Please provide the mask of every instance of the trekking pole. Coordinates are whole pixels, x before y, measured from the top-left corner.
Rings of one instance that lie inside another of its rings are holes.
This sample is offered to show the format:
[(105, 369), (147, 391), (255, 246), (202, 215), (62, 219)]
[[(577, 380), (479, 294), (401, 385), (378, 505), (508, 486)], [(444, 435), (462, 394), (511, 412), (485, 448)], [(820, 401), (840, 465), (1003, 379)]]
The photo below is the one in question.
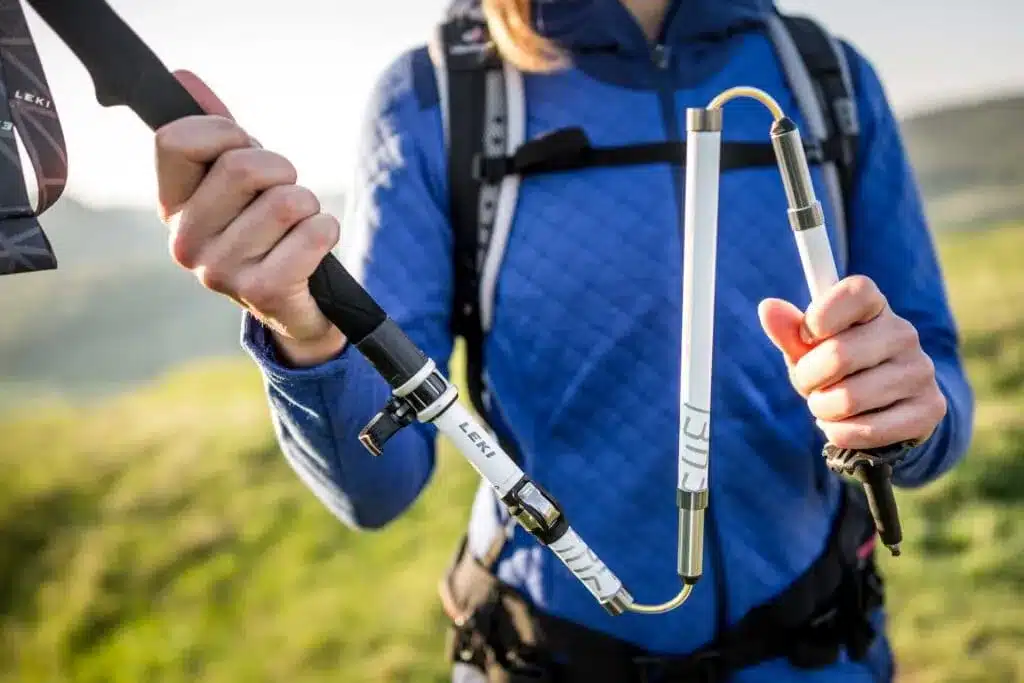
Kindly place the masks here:
[[(788, 214), (812, 300), (818, 300), (839, 281), (821, 204), (816, 198), (800, 133), (792, 119), (788, 118), (775, 100), (759, 89), (748, 87), (736, 87), (724, 91), (712, 100), (706, 109), (692, 109), (687, 113), (690, 119), (701, 122), (707, 130), (698, 134), (710, 141), (718, 137), (712, 137), (711, 128), (721, 129), (722, 107), (736, 97), (749, 97), (762, 103), (771, 113), (774, 120), (770, 134), (789, 207)], [(841, 449), (830, 443), (824, 447), (823, 455), (830, 470), (856, 478), (865, 491), (876, 528), (882, 541), (893, 555), (899, 555), (902, 533), (899, 515), (891, 483), (892, 467), (914, 443), (902, 442), (888, 446), (871, 449)], [(717, 207), (717, 185), (713, 195), (700, 194), (700, 202)]]
[[(388, 438), (415, 421), (434, 424), (452, 443), (496, 493), (521, 526), (557, 556), (610, 615), (617, 615), (627, 611), (650, 614), (668, 611), (681, 605), (691, 593), (695, 578), (686, 581), (676, 597), (660, 605), (637, 605), (622, 583), (572, 527), (555, 499), (530, 479), (458, 399), (458, 391), (331, 253), (327, 255), (310, 278), (309, 289), (323, 313), (389, 384), (393, 391), (383, 410), (370, 421), (359, 436), (362, 443), (371, 453), (381, 456)], [(153, 131), (178, 119), (206, 113), (156, 56), (104, 0), (26, 0), (86, 67), (95, 84), (97, 101), (105, 107), (128, 106)], [(711, 346), (700, 345), (709, 355)], [(699, 539), (690, 539), (699, 548)]]

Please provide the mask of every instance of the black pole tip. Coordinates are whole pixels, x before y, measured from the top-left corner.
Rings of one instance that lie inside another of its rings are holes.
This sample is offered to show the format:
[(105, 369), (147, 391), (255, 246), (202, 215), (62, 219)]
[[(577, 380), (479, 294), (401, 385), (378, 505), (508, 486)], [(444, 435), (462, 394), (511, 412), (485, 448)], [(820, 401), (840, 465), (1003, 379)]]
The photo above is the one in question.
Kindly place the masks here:
[(784, 116), (774, 122), (771, 128), (770, 134), (776, 136), (792, 132), (797, 130), (797, 127), (794, 121), (788, 117)]

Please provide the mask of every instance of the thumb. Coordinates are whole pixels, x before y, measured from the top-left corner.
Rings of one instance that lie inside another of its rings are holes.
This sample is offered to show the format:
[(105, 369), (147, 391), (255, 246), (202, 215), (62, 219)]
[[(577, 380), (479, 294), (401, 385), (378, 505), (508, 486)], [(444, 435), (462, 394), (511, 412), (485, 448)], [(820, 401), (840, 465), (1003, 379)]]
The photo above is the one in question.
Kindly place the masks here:
[(780, 299), (770, 298), (762, 301), (757, 309), (762, 327), (773, 344), (781, 351), (790, 366), (795, 363), (813, 347), (802, 340), (800, 332), (803, 323), (804, 315), (796, 306), (789, 302)]
[(222, 116), (233, 120), (233, 117), (227, 107), (217, 96), (210, 87), (195, 74), (186, 70), (175, 70), (173, 75), (196, 101), (200, 108), (210, 115)]

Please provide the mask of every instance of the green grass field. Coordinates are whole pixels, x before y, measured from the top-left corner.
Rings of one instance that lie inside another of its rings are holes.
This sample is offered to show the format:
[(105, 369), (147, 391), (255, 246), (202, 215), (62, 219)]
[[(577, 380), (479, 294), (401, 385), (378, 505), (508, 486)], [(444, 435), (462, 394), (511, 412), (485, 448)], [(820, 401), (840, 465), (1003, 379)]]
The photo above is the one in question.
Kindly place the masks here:
[[(275, 448), (258, 375), (245, 361), (201, 366), (170, 377), (147, 390), (85, 409), (55, 405), (44, 412), (3, 418), (0, 429), (0, 683), (97, 683), (445, 681), (441, 652), (443, 622), (433, 590), (466, 518), (475, 478), (463, 461), (446, 449), (427, 493), (407, 516), (385, 531), (360, 535), (344, 530), (296, 479)], [(976, 441), (966, 462), (941, 483), (900, 497), (907, 540), (903, 558), (886, 561), (894, 635), (904, 683), (993, 682), (1024, 680), (1024, 269), (1024, 227), (943, 238), (943, 257), (979, 403)]]

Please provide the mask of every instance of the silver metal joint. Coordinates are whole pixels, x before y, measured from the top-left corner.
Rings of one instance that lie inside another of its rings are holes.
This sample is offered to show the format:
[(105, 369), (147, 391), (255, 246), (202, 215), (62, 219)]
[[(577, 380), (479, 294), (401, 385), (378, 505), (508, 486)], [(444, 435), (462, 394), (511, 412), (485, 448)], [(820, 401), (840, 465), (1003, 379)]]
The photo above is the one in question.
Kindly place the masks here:
[(692, 584), (697, 582), (703, 574), (704, 528), (705, 509), (686, 509), (680, 508), (679, 513), (678, 550), (678, 561), (677, 565), (678, 573), (685, 583)]
[(702, 575), (703, 561), (705, 511), (709, 502), (709, 489), (692, 492), (679, 489), (677, 493), (677, 505), (679, 509), (678, 544), (678, 573), (685, 583), (691, 584), (696, 583)]
[(721, 109), (689, 108), (687, 111), (687, 130), (690, 132), (718, 132), (722, 131), (723, 115)]
[(624, 588), (620, 588), (612, 597), (600, 603), (606, 612), (613, 616), (617, 616), (622, 614), (627, 611), (634, 602), (634, 600), (630, 593)]
[[(784, 186), (789, 208), (792, 212), (805, 211), (814, 207), (817, 202), (804, 148), (799, 131), (790, 119), (784, 117), (773, 126), (771, 137), (778, 165)], [(805, 225), (802, 220), (798, 225)]]
[(789, 209), (787, 213), (791, 227), (795, 231), (809, 230), (824, 225), (824, 214), (820, 202), (816, 200), (813, 204), (808, 206), (794, 209)]
[(515, 516), (530, 533), (551, 529), (558, 520), (561, 514), (557, 506), (542, 493), (533, 483), (528, 481), (519, 488), (515, 495)]

